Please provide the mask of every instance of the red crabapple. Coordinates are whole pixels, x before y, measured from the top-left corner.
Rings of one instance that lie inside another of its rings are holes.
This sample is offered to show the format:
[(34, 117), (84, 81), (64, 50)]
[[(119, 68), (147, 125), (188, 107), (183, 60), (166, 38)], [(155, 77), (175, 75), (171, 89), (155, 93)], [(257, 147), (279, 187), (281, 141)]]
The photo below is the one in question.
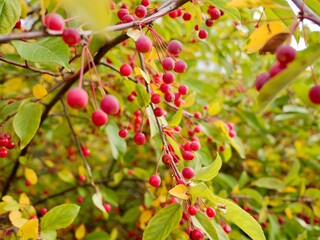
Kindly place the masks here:
[(108, 121), (108, 117), (106, 113), (100, 109), (97, 110), (92, 113), (92, 120), (95, 125), (99, 127), (106, 124)]
[(124, 76), (129, 76), (132, 72), (132, 67), (128, 64), (123, 64), (120, 68), (119, 70), (121, 75)]
[(51, 30), (56, 31), (62, 32), (65, 26), (65, 22), (62, 16), (56, 13), (50, 13), (45, 16), (44, 24), (47, 28)]
[(159, 187), (161, 184), (161, 180), (160, 176), (159, 176), (155, 174), (156, 175), (152, 175), (149, 179), (149, 181), (150, 185), (152, 185), (154, 187)]
[(140, 132), (138, 132), (136, 133), (135, 134), (133, 139), (134, 141), (137, 145), (142, 145), (146, 142), (146, 138), (144, 134), (145, 133)]
[(118, 11), (117, 15), (118, 17), (122, 22), (123, 17), (129, 14), (129, 11), (127, 9), (123, 8), (122, 8)]
[(178, 60), (175, 64), (174, 71), (178, 73), (183, 73), (185, 72), (187, 68), (187, 64), (182, 60)]
[(142, 18), (146, 16), (147, 14), (147, 8), (145, 6), (141, 5), (140, 5), (136, 7), (135, 12), (136, 16), (140, 18)]
[(191, 179), (194, 175), (195, 173), (193, 168), (189, 167), (184, 167), (182, 171), (182, 176), (187, 179)]
[(152, 48), (152, 42), (149, 37), (145, 36), (141, 36), (141, 38), (140, 36), (136, 42), (136, 48), (138, 52), (144, 53), (149, 52)]
[(208, 32), (207, 31), (202, 29), (202, 30), (199, 31), (198, 36), (200, 39), (204, 39), (208, 36)]
[(156, 93), (152, 94), (151, 98), (151, 102), (154, 104), (157, 104), (161, 102), (161, 96), (158, 94), (154, 94)]
[(219, 19), (221, 15), (221, 11), (219, 9), (215, 8), (213, 8), (212, 10), (211, 8), (210, 15), (213, 20), (215, 20)]
[(66, 28), (62, 34), (62, 38), (65, 43), (69, 46), (74, 46), (78, 44), (80, 42), (81, 38), (80, 34), (79, 33), (76, 29), (71, 28)]
[(270, 78), (270, 74), (268, 73), (259, 73), (261, 74), (257, 75), (255, 83), (255, 88), (256, 86), (257, 91), (261, 91), (260, 90), (264, 85)]
[(176, 40), (173, 40), (169, 42), (168, 47), (168, 52), (173, 55), (179, 55), (182, 50), (182, 43), (180, 41)]
[(192, 205), (188, 207), (188, 213), (193, 216), (197, 214), (198, 210), (195, 206)]
[(209, 218), (215, 217), (216, 213), (217, 212), (213, 209), (214, 208), (208, 207), (207, 206), (206, 213)]
[(8, 155), (8, 151), (5, 147), (1, 147), (3, 148), (0, 148), (0, 158), (6, 158)]
[(125, 129), (120, 129), (118, 133), (121, 138), (126, 138), (128, 134), (128, 131)]
[(316, 104), (320, 104), (320, 85), (316, 85), (312, 87), (309, 91), (309, 98), (312, 103)]
[(276, 57), (279, 62), (284, 65), (286, 65), (294, 60), (296, 56), (296, 50), (290, 46), (288, 45), (283, 45), (285, 46), (280, 46), (276, 51)]
[(150, 0), (142, 0), (141, 2), (141, 6), (142, 5), (146, 7), (148, 7), (150, 4)]
[(119, 112), (120, 108), (120, 105), (118, 100), (115, 96), (108, 94), (102, 99), (100, 105), (101, 105), (101, 109), (106, 113), (111, 115), (115, 115)]
[(160, 117), (164, 115), (164, 110), (162, 108), (158, 107), (157, 106), (154, 110), (154, 114), (156, 117)]
[(187, 94), (189, 89), (188, 90), (188, 86), (184, 85), (180, 85), (182, 86), (179, 86), (178, 91), (181, 95), (186, 95)]
[(162, 79), (164, 83), (169, 84), (173, 83), (175, 79), (174, 74), (170, 72), (166, 72), (168, 73), (163, 74)]
[(191, 234), (191, 239), (194, 240), (202, 240), (204, 237), (205, 236), (203, 232), (202, 231), (202, 230), (195, 228), (197, 229), (192, 230), (190, 236)]
[(279, 63), (277, 63), (272, 66), (271, 67), (269, 70), (270, 77), (272, 77), (278, 74), (286, 68), (286, 66), (281, 64), (282, 63), (277, 62)]
[(163, 59), (161, 63), (164, 69), (164, 70), (169, 71), (173, 70), (174, 69), (174, 65), (175, 65), (174, 61), (171, 57), (167, 57)]
[(67, 102), (70, 107), (76, 109), (81, 109), (85, 107), (87, 105), (88, 101), (88, 96), (87, 92), (84, 89), (77, 87), (69, 90), (67, 94)]
[(185, 21), (187, 21), (191, 20), (192, 15), (188, 12), (187, 12), (183, 14), (183, 20)]

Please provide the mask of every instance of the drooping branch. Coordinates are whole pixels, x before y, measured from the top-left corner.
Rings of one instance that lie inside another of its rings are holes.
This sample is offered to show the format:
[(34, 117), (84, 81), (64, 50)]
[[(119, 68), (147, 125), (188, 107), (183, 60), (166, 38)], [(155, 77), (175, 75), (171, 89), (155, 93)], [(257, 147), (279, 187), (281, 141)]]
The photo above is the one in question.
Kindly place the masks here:
[(301, 12), (302, 16), (300, 16), (311, 21), (319, 26), (320, 26), (320, 17), (313, 12), (305, 3), (305, 1), (297, 0), (292, 0), (292, 1), (298, 8)]

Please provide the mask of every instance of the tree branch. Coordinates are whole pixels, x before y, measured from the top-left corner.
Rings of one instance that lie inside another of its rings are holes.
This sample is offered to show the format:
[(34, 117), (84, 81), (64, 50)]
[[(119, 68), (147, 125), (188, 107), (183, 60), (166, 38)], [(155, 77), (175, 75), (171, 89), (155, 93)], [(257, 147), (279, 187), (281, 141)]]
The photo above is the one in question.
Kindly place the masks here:
[(300, 10), (302, 14), (301, 13), (301, 17), (307, 19), (311, 21), (319, 26), (320, 26), (320, 17), (313, 12), (305, 3), (305, 1), (297, 0), (292, 0), (292, 1)]
[(61, 36), (61, 34), (49, 34), (48, 32), (42, 31), (34, 31), (32, 32), (26, 32), (16, 33), (4, 35), (0, 35), (0, 43), (4, 43), (8, 42), (12, 40), (19, 40), (24, 39), (24, 40), (28, 39), (32, 39), (45, 37), (50, 36)]
[(33, 67), (31, 67), (28, 65), (13, 61), (9, 59), (5, 58), (4, 57), (0, 55), (0, 61), (2, 61), (15, 66), (27, 69), (31, 71), (39, 73), (44, 74), (50, 75), (56, 77), (61, 76), (62, 74), (61, 72), (57, 72), (57, 73), (45, 70), (38, 69)]

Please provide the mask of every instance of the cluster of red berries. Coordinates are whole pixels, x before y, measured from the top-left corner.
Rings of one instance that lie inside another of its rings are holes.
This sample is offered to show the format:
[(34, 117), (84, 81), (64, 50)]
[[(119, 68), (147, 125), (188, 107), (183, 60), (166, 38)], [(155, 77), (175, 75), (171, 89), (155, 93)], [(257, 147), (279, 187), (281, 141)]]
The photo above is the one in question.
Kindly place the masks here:
[(62, 38), (65, 43), (70, 46), (74, 46), (78, 44), (80, 42), (81, 38), (80, 34), (79, 33), (76, 29), (70, 28), (66, 28), (65, 30), (65, 21), (62, 16), (56, 13), (50, 13), (45, 16), (44, 22), (44, 26), (50, 31), (56, 32), (58, 33), (62, 33)]
[(290, 46), (288, 45), (284, 45), (279, 47), (276, 51), (275, 56), (276, 54), (277, 63), (272, 66), (271, 67), (269, 71), (269, 72), (259, 74), (256, 79), (255, 85), (257, 90), (260, 91), (260, 90), (267, 81), (278, 74), (285, 69), (286, 69), (287, 65), (295, 59), (296, 55), (296, 50)]
[[(123, 4), (120, 9), (117, 13), (118, 18), (122, 21), (121, 22), (117, 24), (133, 22), (134, 20), (145, 17), (147, 15), (148, 11), (147, 7), (150, 5), (150, 1), (148, 0), (142, 0), (140, 5), (137, 6), (135, 10), (134, 14), (130, 14), (127, 8), (127, 5)], [(115, 6), (114, 5), (110, 8), (113, 9), (114, 9)]]
[[(118, 99), (114, 96), (110, 94), (104, 96), (101, 101), (100, 104), (101, 109), (98, 109), (93, 112), (91, 117), (94, 124), (99, 127), (106, 124), (108, 121), (108, 114), (111, 115), (117, 115), (120, 109), (120, 105)], [(88, 93), (83, 89), (78, 87), (70, 89), (67, 93), (67, 102), (70, 107), (76, 109), (82, 109), (87, 105), (89, 98)]]
[(15, 143), (12, 141), (11, 140), (11, 136), (8, 134), (3, 134), (0, 138), (0, 158), (6, 158), (8, 155), (9, 154), (8, 151), (9, 150), (13, 149), (15, 147)]

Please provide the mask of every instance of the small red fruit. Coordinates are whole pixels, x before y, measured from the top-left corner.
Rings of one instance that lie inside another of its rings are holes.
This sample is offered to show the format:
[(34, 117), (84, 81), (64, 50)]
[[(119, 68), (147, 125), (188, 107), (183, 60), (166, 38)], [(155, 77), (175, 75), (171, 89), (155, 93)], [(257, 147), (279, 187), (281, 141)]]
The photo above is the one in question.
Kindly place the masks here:
[(320, 85), (316, 85), (312, 87), (309, 91), (309, 98), (312, 103), (316, 104), (320, 104)]
[(170, 92), (171, 90), (171, 85), (169, 85), (164, 83), (160, 85), (160, 91), (165, 94)]
[(280, 46), (276, 51), (276, 57), (279, 62), (284, 65), (286, 65), (294, 60), (296, 56), (296, 50), (290, 46), (288, 45), (283, 45), (285, 46)]
[(41, 208), (39, 211), (40, 215), (43, 216), (47, 213), (48, 209), (47, 211), (47, 208)]
[(140, 132), (136, 132), (138, 133), (135, 133), (134, 138), (133, 137), (134, 142), (138, 145), (142, 145), (146, 142), (146, 138), (144, 133)]
[(193, 168), (189, 167), (185, 167), (184, 169), (183, 167), (182, 173), (183, 177), (187, 179), (191, 179), (194, 175), (195, 174)]
[(97, 110), (92, 113), (92, 120), (95, 125), (99, 127), (106, 124), (108, 121), (108, 117), (106, 113), (100, 109)]
[(138, 52), (144, 53), (149, 52), (152, 48), (152, 42), (149, 37), (145, 36), (141, 36), (141, 38), (140, 36), (136, 42), (136, 48)]
[(78, 178), (79, 182), (85, 182), (86, 180), (86, 176), (79, 176)]
[(174, 68), (174, 61), (171, 57), (167, 57), (163, 59), (161, 63), (164, 69), (164, 70), (169, 71), (173, 70)]
[(132, 72), (132, 67), (128, 64), (124, 64), (120, 67), (120, 71), (119, 69), (121, 75), (124, 76), (129, 76)]
[(179, 86), (178, 91), (181, 95), (186, 95), (187, 94), (189, 89), (188, 86), (184, 85), (180, 85), (182, 86)]
[(9, 141), (9, 139), (7, 137), (3, 136), (1, 137), (0, 138), (0, 146), (2, 146), (6, 147), (8, 145)]
[(80, 34), (79, 33), (76, 29), (71, 28), (67, 28), (62, 34), (62, 38), (65, 43), (69, 46), (74, 46), (78, 44), (80, 42), (81, 38)]
[(45, 16), (44, 24), (47, 28), (51, 30), (56, 31), (62, 32), (65, 26), (65, 22), (62, 16), (56, 13), (50, 13)]
[(77, 87), (76, 88), (70, 89), (67, 94), (67, 102), (70, 107), (76, 109), (80, 109), (84, 108), (87, 104), (88, 102), (88, 98), (89, 98), (87, 93), (84, 89)]
[(122, 18), (122, 22), (125, 23), (133, 22), (134, 21), (134, 17), (128, 14), (126, 15)]
[(162, 162), (166, 165), (170, 165), (172, 163), (173, 159), (173, 157), (169, 154), (164, 154), (162, 158)]
[(278, 74), (286, 68), (286, 66), (281, 64), (282, 63), (277, 63), (272, 66), (271, 67), (269, 71), (270, 77), (273, 77)]
[(182, 154), (184, 160), (189, 161), (193, 160), (194, 158), (194, 154), (190, 151), (183, 151)]
[(210, 218), (215, 217), (216, 216), (216, 212), (213, 208), (209, 207), (207, 207), (206, 212), (207, 216)]
[(161, 180), (160, 176), (159, 176), (155, 174), (156, 175), (152, 175), (149, 179), (149, 181), (150, 185), (152, 185), (154, 187), (159, 187), (161, 184)]
[(175, 55), (173, 56), (179, 55), (182, 50), (182, 43), (180, 41), (176, 40), (173, 40), (169, 42), (168, 47), (168, 52), (173, 55)]
[(191, 20), (192, 15), (188, 12), (187, 12), (183, 14), (183, 17), (184, 21), (188, 21)]
[(107, 213), (111, 212), (112, 206), (110, 204), (106, 203), (103, 204), (105, 210), (107, 211), (105, 212), (109, 212)]
[(193, 216), (197, 214), (198, 210), (195, 206), (189, 206), (188, 211), (189, 214)]
[(123, 17), (129, 14), (129, 11), (127, 9), (123, 8), (122, 8), (118, 11), (117, 15), (118, 17), (122, 22)]
[(81, 146), (81, 150), (84, 156), (86, 157), (90, 156), (91, 152), (90, 153), (90, 149), (89, 149), (85, 146)]
[(157, 104), (161, 102), (161, 96), (158, 94), (152, 94), (151, 98), (151, 102), (154, 104)]
[(201, 230), (196, 228), (197, 229), (192, 230), (190, 236), (191, 234), (191, 239), (194, 240), (201, 240), (203, 239), (205, 235), (204, 234)]
[(140, 5), (136, 7), (135, 12), (136, 16), (140, 18), (142, 18), (146, 16), (147, 14), (147, 8), (145, 6), (141, 5)]
[(8, 150), (6, 148), (2, 147), (1, 149), (0, 147), (0, 158), (6, 158), (8, 155)]
[(223, 231), (224, 229), (225, 233), (229, 234), (231, 231), (232, 230), (230, 226), (226, 224), (226, 225), (223, 226)]
[(7, 145), (6, 146), (7, 149), (13, 149), (15, 147), (15, 143), (13, 141), (9, 141)]
[(207, 27), (209, 27), (213, 26), (214, 22), (213, 19), (210, 18), (206, 20), (205, 23)]
[(78, 196), (77, 198), (77, 202), (80, 203), (81, 203), (85, 200), (84, 199), (82, 196)]
[(201, 113), (199, 112), (195, 112), (194, 115), (194, 117), (198, 119), (201, 118)]
[(202, 29), (202, 30), (199, 31), (198, 36), (200, 39), (204, 39), (208, 36), (208, 32), (207, 31)]
[(115, 115), (119, 112), (120, 108), (120, 105), (118, 100), (115, 96), (108, 94), (102, 99), (100, 105), (102, 110), (106, 113), (111, 115)]
[(193, 151), (197, 151), (201, 148), (201, 144), (197, 141), (192, 141), (190, 145), (191, 150)]
[(158, 107), (157, 106), (154, 110), (154, 114), (156, 117), (160, 117), (164, 115), (164, 110), (162, 108)]
[(174, 71), (178, 73), (183, 73), (185, 72), (187, 68), (187, 64), (182, 60), (178, 60), (175, 64)]
[(216, 20), (220, 18), (221, 14), (220, 10), (216, 8), (213, 8), (212, 10), (211, 8), (210, 15), (213, 20)]
[(141, 2), (141, 6), (142, 5), (146, 7), (148, 7), (150, 4), (150, 0), (142, 0)]
[(262, 73), (260, 74), (256, 77), (255, 86), (257, 90), (257, 91), (261, 91), (260, 90), (264, 85), (270, 78), (270, 74), (268, 73)]
[(125, 129), (120, 129), (118, 133), (121, 138), (126, 138), (128, 134), (128, 131)]
[(175, 78), (173, 73), (169, 72), (165, 73), (162, 77), (163, 82), (167, 84), (170, 84), (174, 82)]

